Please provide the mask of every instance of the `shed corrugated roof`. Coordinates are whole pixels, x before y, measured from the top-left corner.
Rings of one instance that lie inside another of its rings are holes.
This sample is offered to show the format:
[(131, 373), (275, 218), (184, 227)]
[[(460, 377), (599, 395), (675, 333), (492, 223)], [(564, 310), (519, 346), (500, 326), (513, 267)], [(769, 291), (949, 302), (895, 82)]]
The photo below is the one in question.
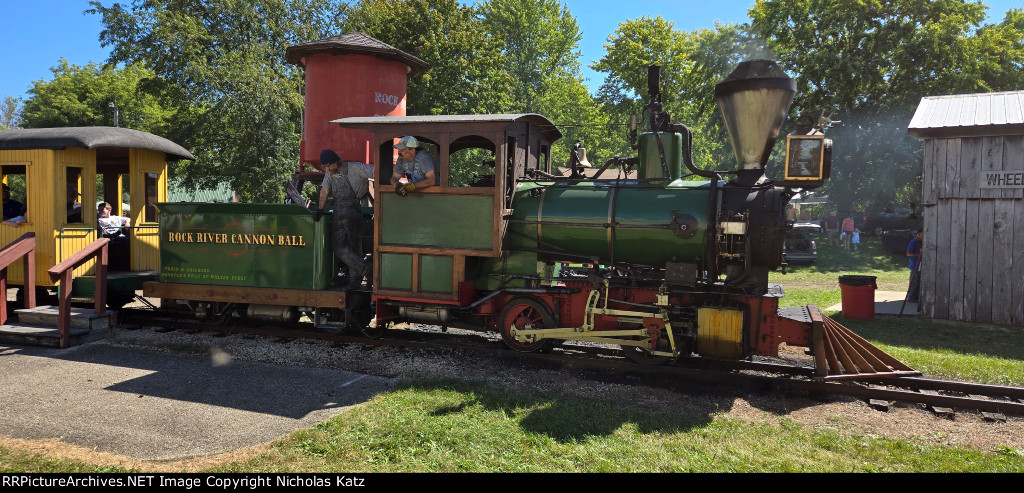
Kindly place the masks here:
[(1024, 134), (1024, 91), (999, 92), (923, 97), (908, 127), (908, 134), (916, 138), (932, 138), (1012, 135)]
[(67, 127), (0, 130), (0, 150), (22, 150), (41, 149), (60, 150), (68, 147), (90, 149), (101, 147), (118, 147), (148, 149), (165, 153), (169, 159), (183, 159), (196, 160), (191, 153), (179, 145), (165, 138), (141, 131), (125, 128), (96, 126), (98, 127)]
[(300, 65), (304, 56), (321, 53), (334, 54), (360, 54), (374, 56), (384, 59), (398, 61), (407, 65), (410, 70), (409, 76), (418, 75), (429, 68), (429, 64), (415, 56), (404, 52), (388, 44), (360, 32), (352, 32), (306, 43), (290, 46), (286, 50), (286, 61), (291, 64)]

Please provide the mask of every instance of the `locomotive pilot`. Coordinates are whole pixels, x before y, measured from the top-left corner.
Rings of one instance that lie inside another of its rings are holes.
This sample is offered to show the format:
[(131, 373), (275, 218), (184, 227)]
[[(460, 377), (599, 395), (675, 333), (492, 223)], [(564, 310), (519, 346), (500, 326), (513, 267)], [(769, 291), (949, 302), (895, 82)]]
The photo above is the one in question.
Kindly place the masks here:
[(373, 175), (373, 165), (359, 162), (343, 162), (334, 151), (328, 149), (321, 152), (320, 163), (325, 167), (325, 175), (319, 198), (319, 209), (314, 212), (314, 220), (319, 221), (327, 202), (329, 193), (333, 200), (332, 227), (332, 246), (335, 256), (348, 267), (349, 282), (345, 289), (354, 289), (359, 288), (365, 276), (371, 282), (372, 263), (365, 259), (362, 251), (361, 230), (363, 219), (360, 199), (368, 193), (368, 181)]
[(399, 143), (393, 146), (398, 151), (399, 155), (394, 167), (394, 171), (390, 181), (395, 188), (396, 193), (403, 196), (413, 190), (427, 188), (434, 185), (436, 181), (436, 174), (434, 161), (430, 153), (420, 148), (418, 140), (412, 136), (405, 136), (400, 139)]

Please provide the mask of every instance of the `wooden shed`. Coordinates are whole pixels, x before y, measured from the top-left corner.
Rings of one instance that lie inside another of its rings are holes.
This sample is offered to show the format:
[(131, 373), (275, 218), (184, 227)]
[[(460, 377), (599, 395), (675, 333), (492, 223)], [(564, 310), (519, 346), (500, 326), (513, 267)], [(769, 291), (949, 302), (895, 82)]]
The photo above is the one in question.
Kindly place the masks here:
[(921, 308), (923, 316), (939, 319), (1024, 326), (1024, 258), (1020, 254), (1024, 249), (1024, 91), (941, 96), (923, 98), (908, 128), (909, 135), (924, 141), (922, 180), (922, 200), (924, 223), (923, 267), (921, 273)]

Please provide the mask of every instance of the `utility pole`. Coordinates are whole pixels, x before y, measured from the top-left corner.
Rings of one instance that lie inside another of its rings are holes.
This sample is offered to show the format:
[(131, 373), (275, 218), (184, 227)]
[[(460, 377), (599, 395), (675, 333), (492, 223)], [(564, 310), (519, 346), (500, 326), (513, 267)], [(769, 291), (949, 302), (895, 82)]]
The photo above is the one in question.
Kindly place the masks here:
[(119, 108), (112, 102), (110, 102), (109, 105), (110, 108), (113, 108), (113, 123), (114, 127), (119, 127)]

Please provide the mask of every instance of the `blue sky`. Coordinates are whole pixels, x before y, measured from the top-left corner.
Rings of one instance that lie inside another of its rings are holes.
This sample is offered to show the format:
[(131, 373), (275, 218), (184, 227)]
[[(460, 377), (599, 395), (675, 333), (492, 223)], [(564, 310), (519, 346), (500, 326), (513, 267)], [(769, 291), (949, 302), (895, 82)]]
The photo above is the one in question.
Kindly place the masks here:
[[(104, 62), (110, 51), (100, 46), (98, 38), (101, 27), (99, 16), (82, 14), (89, 6), (87, 0), (0, 0), (3, 26), (0, 30), (0, 98), (7, 96), (24, 97), (34, 81), (52, 79), (51, 69), (63, 56), (69, 63), (82, 66), (92, 61)], [(569, 9), (576, 16), (583, 35), (581, 46), (584, 75), (589, 85), (596, 88), (601, 83), (601, 76), (585, 67), (602, 56), (604, 43), (620, 22), (645, 16), (660, 16), (674, 23), (677, 29), (685, 31), (713, 27), (715, 22), (738, 23), (747, 21), (746, 11), (753, 5), (754, 0), (638, 0), (634, 1), (582, 0), (566, 0)], [(1024, 6), (1024, 0), (984, 0), (990, 7), (990, 22), (998, 21), (1009, 8)], [(112, 4), (113, 0), (103, 0), (103, 4)]]

